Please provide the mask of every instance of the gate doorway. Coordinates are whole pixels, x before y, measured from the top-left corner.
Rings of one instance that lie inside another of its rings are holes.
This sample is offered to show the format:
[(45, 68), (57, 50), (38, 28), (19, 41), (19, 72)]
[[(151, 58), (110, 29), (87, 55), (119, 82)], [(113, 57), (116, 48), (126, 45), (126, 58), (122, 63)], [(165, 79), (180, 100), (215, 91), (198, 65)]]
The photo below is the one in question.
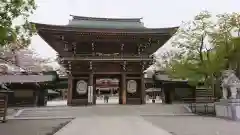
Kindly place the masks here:
[(120, 84), (121, 76), (119, 75), (94, 75), (94, 84), (95, 88), (96, 104), (119, 104), (120, 88)]

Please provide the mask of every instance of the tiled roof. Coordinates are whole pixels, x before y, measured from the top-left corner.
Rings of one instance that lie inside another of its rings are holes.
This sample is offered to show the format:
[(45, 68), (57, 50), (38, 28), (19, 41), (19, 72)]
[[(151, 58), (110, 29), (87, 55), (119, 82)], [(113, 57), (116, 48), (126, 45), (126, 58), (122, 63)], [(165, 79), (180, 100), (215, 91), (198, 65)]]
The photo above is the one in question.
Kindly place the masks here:
[(173, 78), (166, 74), (159, 74), (159, 73), (155, 75), (155, 79), (157, 80), (168, 81), (181, 82), (187, 82), (187, 80), (177, 79)]
[(29, 82), (27, 83), (40, 82), (44, 82), (53, 81), (54, 78), (53, 75), (1, 75), (0, 78), (0, 83), (24, 83)]

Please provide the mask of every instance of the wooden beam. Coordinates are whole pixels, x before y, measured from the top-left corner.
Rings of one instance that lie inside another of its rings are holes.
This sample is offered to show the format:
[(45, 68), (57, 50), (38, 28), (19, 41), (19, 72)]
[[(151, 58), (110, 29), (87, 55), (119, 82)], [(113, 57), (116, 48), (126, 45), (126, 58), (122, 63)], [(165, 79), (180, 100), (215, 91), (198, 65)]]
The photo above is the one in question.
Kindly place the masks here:
[[(92, 74), (122, 74), (123, 72), (95, 72)], [(78, 72), (74, 71), (76, 72), (70, 72), (74, 75), (83, 74), (89, 74), (92, 72)], [(127, 74), (138, 74), (142, 72), (140, 72), (125, 72)]]
[[(162, 33), (158, 31), (153, 31), (149, 29), (142, 29), (146, 31), (142, 31), (142, 30), (137, 31), (123, 30), (114, 29), (115, 31), (108, 29), (103, 30), (101, 29), (98, 30), (88, 29), (83, 30), (83, 28), (81, 31), (77, 31), (76, 28), (70, 29), (72, 30), (66, 29), (62, 30), (51, 28), (42, 28), (37, 30), (39, 31), (37, 32), (41, 33), (58, 34), (65, 35), (63, 34), (70, 35), (87, 35), (91, 36), (95, 35), (108, 36), (142, 36), (149, 37), (158, 36), (162, 36), (166, 35), (168, 36), (172, 35), (168, 32), (162, 32)], [(137, 30), (136, 28), (135, 30)]]
[(166, 35), (105, 35), (93, 34), (89, 35), (77, 33), (76, 34), (70, 33), (39, 33), (47, 40), (54, 39), (60, 41), (61, 41), (61, 36), (64, 36), (64, 40), (66, 41), (73, 42), (92, 42), (90, 41), (98, 42), (112, 42), (127, 43), (132, 43), (134, 42), (138, 44), (140, 43), (144, 44), (145, 43), (149, 43), (149, 38), (151, 38), (151, 43), (157, 43), (160, 41), (166, 41), (172, 36)]
[(73, 61), (77, 60), (80, 61), (99, 61), (104, 62), (104, 61), (119, 62), (126, 61), (133, 62), (146, 61), (150, 61), (153, 59), (151, 58), (109, 58), (111, 57), (107, 58), (92, 58), (88, 57), (90, 58), (86, 57), (88, 58), (84, 57), (63, 57), (62, 60)]
[[(126, 76), (126, 79), (141, 79), (141, 77), (132, 77)], [(139, 72), (138, 73), (139, 75)]]
[(90, 77), (71, 77), (74, 79), (88, 79)]

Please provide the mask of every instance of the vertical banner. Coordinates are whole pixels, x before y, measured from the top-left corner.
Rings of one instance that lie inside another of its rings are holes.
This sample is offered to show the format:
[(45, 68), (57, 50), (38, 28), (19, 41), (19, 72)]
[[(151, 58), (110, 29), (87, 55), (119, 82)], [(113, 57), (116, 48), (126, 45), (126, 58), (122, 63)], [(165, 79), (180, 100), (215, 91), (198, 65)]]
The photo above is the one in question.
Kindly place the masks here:
[(92, 101), (90, 101), (93, 105), (93, 86), (90, 86), (90, 98), (91, 96), (90, 100)]
[(93, 102), (93, 87), (92, 86), (88, 86), (88, 103), (92, 104)]
[(91, 103), (91, 97), (90, 94), (91, 96), (90, 86), (88, 86), (88, 103)]

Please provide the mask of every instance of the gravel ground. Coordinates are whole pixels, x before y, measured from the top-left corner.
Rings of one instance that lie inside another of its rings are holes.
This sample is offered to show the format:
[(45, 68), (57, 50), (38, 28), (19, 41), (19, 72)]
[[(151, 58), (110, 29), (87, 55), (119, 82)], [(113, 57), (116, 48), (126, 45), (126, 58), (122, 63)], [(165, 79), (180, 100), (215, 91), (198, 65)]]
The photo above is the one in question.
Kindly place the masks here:
[(218, 118), (211, 117), (191, 116), (146, 116), (148, 117), (144, 117), (144, 119), (163, 129), (168, 130), (166, 131), (171, 132), (175, 135), (240, 135), (240, 122), (236, 122), (228, 120), (226, 120)]
[(51, 133), (63, 123), (65, 123), (71, 120), (71, 119), (54, 119), (50, 120), (9, 120), (5, 123), (0, 123), (0, 135), (52, 135), (48, 133)]

